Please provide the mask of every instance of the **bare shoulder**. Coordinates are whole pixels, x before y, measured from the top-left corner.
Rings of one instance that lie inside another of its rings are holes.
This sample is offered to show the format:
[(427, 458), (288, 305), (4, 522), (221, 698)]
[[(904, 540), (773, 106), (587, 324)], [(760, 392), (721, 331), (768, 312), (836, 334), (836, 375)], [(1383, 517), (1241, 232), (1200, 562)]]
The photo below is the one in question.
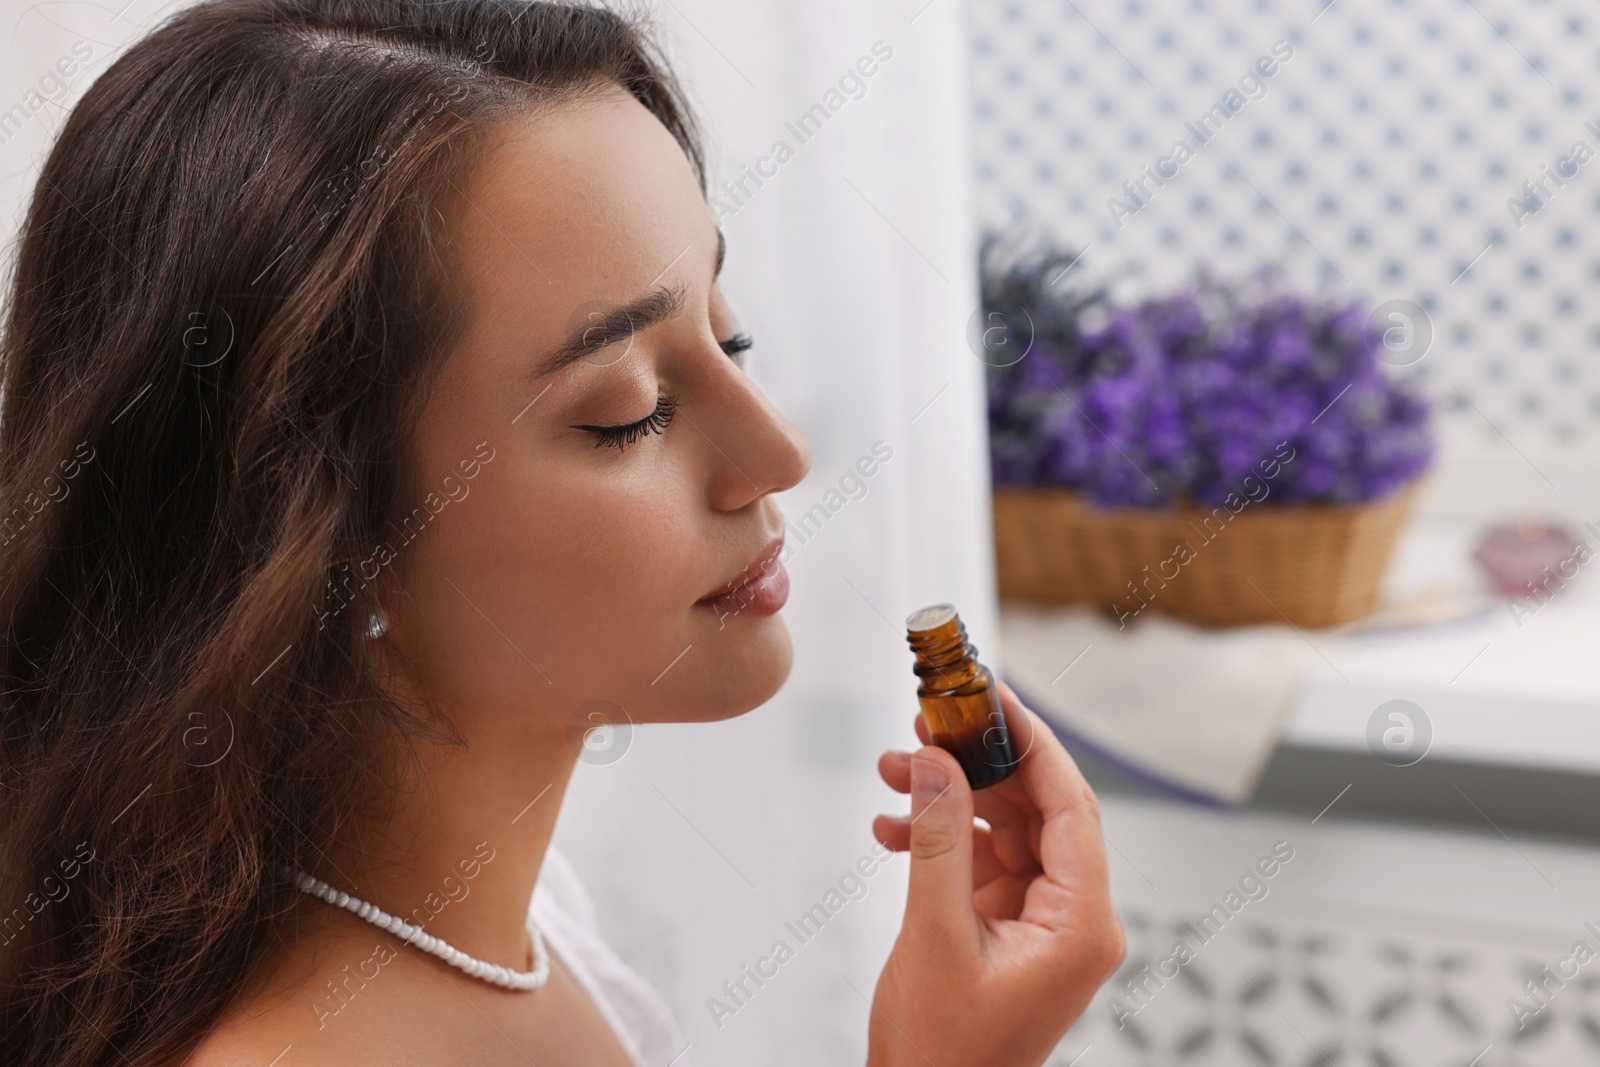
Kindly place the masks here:
[(471, 979), (383, 931), (354, 920), (297, 941), (269, 971), (251, 981), (179, 1067), (391, 1067), (525, 1067), (530, 1063), (558, 1063), (568, 1067), (619, 1067), (630, 1062), (622, 1043), (559, 956), (552, 956), (550, 978), (536, 997)]
[(296, 951), (272, 965), (270, 972), (257, 978), (221, 1016), (189, 1056), (173, 1067), (347, 1067), (352, 1061), (379, 1067), (426, 1062), (428, 1057), (415, 1055), (429, 1043), (414, 1022), (426, 1017), (415, 982), (396, 963), (400, 946), (389, 936), (376, 932), (360, 939), (340, 938), (311, 950)]

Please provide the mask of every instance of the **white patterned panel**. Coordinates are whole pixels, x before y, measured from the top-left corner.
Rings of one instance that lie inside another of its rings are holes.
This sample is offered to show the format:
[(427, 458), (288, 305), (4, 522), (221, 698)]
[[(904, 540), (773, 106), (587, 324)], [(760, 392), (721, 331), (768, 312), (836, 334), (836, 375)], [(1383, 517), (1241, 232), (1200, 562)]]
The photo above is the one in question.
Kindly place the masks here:
[[(1404, 375), (1417, 377), (1437, 402), (1448, 455), (1454, 462), (1492, 455), (1531, 463), (1592, 460), (1600, 449), (1600, 92), (1600, 8), (1573, 0), (1130, 0), (971, 0), (979, 210), (985, 228), (1052, 235), (1087, 254), (1074, 272), (1113, 283), (1127, 297), (1183, 284), (1204, 264), (1234, 278), (1275, 263), (1303, 290), (1372, 306), (1395, 297), (1413, 300), (1429, 311), (1436, 332), (1431, 352)], [(1185, 126), (1223, 96), (1279, 40), (1294, 54), (1179, 172), (1118, 228), (1106, 202), (1181, 139), (1195, 143)], [(1597, 154), (1520, 223), (1507, 203), (1581, 142)]]
[[(1542, 955), (1498, 942), (1483, 929), (1463, 926), (1456, 938), (1421, 936), (1398, 915), (1341, 924), (1325, 915), (1304, 923), (1234, 920), (1241, 929), (1223, 928), (1211, 944), (1202, 944), (1185, 927), (1194, 916), (1164, 915), (1126, 905), (1121, 912), (1130, 943), (1129, 959), (1058, 1048), (1047, 1067), (1064, 1067), (1087, 1048), (1082, 1067), (1163, 1067), (1167, 1064), (1280, 1067), (1323, 1064), (1404, 1067), (1550, 1067), (1600, 1062), (1600, 977), (1573, 958), (1567, 981), (1548, 980), (1543, 1003), (1524, 992), (1523, 982), (1546, 978), (1541, 970), (1569, 956), (1575, 936), (1561, 930), (1523, 933), (1522, 944), (1542, 943)], [(1185, 935), (1198, 949), (1194, 960), (1161, 987), (1146, 979), (1144, 1004), (1123, 994), (1126, 1016), (1112, 1014), (1111, 999), (1138, 971), (1169, 955), (1176, 938)], [(1528, 1008), (1520, 1018), (1506, 1007), (1514, 995)]]
[[(1500, 801), (1486, 790), (1475, 801), (1482, 824), (1442, 831), (1342, 818), (1337, 794), (1320, 815), (1216, 811), (1103, 794), (1104, 831), (1117, 909), (1127, 934), (1128, 958), (1054, 1050), (1046, 1067), (1578, 1067), (1600, 1063), (1600, 850), (1500, 834), (1492, 819)], [(1181, 939), (1191, 952), (1185, 963), (1173, 950)], [(1203, 937), (1191, 925), (1208, 921)], [(1269, 853), (1282, 863), (1261, 865)]]

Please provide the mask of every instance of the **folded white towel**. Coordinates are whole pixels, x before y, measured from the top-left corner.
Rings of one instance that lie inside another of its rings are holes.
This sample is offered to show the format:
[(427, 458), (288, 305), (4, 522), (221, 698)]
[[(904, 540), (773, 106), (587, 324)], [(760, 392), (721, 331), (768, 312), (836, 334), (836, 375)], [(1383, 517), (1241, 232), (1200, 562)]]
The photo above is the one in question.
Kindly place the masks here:
[(1177, 791), (1234, 804), (1248, 801), (1281, 733), (1305, 668), (1318, 654), (1291, 627), (1266, 625), (1226, 629), (1203, 629), (1154, 613), (1119, 630), (1115, 620), (1084, 607), (1050, 608), (1006, 602), (1000, 612), (1001, 662), (995, 669), (1034, 711), (1052, 720), (1109, 759)]

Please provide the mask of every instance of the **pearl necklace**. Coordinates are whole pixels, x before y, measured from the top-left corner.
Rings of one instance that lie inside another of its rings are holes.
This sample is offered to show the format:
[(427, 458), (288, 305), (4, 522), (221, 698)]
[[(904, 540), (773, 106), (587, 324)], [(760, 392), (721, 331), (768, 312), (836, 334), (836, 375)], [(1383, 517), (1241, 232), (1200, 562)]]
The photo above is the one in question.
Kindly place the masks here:
[(470, 956), (417, 927), (302, 872), (293, 872), (294, 882), (301, 891), (349, 911), (361, 918), (389, 931), (404, 940), (472, 976), (505, 988), (520, 991), (529, 991), (542, 987), (549, 977), (550, 964), (541, 933), (536, 925), (529, 923), (533, 944), (534, 969), (530, 971), (519, 971)]

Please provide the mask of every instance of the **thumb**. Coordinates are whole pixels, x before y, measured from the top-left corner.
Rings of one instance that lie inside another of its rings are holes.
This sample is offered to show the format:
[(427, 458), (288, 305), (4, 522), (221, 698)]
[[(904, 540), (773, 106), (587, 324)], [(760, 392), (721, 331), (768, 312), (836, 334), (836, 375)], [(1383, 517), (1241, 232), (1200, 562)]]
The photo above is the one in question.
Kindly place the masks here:
[(975, 948), (978, 925), (973, 903), (973, 830), (974, 808), (972, 790), (956, 758), (940, 747), (928, 744), (914, 753), (911, 762), (910, 870), (906, 914), (907, 925), (955, 946)]

